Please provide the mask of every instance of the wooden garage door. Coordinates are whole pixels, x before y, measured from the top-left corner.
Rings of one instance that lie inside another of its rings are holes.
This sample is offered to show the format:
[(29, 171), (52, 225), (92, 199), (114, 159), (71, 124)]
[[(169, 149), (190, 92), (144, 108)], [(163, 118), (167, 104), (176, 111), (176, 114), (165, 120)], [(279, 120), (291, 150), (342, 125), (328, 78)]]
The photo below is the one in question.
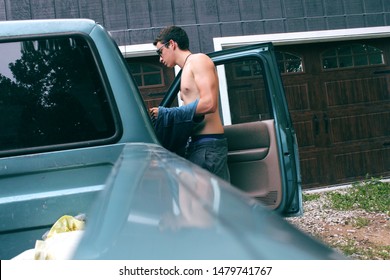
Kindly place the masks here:
[[(390, 39), (381, 39), (365, 40), (277, 47), (279, 62), (286, 73), (282, 75), (291, 114), (296, 129), (300, 152), (303, 186), (305, 188), (350, 182), (369, 176), (390, 176)], [(295, 67), (293, 58), (303, 60), (299, 67)]]
[[(126, 61), (128, 62), (129, 68), (137, 84), (143, 99), (146, 107), (149, 108), (154, 107), (159, 105), (174, 79), (175, 78), (175, 74), (173, 69), (164, 67), (159, 61), (159, 56), (151, 56), (149, 57), (131, 58), (127, 58)], [(178, 105), (177, 99), (174, 100), (174, 105)]]

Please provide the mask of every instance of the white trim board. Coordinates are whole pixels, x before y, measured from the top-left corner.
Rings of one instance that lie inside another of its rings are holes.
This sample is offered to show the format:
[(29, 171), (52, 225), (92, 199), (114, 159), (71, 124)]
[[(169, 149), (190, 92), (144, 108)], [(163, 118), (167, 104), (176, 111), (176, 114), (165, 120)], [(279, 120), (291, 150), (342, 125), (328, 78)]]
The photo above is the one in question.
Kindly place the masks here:
[(151, 43), (149, 44), (143, 44), (129, 45), (119, 46), (119, 48), (121, 52), (125, 58), (137, 57), (150, 56), (157, 55), (156, 51), (156, 47)]
[(366, 39), (390, 37), (390, 26), (384, 26), (380, 27), (359, 28), (347, 29), (329, 30), (315, 31), (299, 32), (283, 33), (267, 34), (244, 36), (238, 36), (215, 38), (213, 39), (215, 51), (227, 48), (259, 43), (271, 42), (275, 45), (285, 45), (309, 43), (340, 41), (360, 39)]

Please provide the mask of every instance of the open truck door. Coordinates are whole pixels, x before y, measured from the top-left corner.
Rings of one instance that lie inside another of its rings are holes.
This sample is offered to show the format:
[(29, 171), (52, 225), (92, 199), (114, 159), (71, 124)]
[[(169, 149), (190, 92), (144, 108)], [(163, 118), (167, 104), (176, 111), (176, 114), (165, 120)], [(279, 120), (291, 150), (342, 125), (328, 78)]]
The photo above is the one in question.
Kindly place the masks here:
[[(288, 108), (282, 82), (273, 50), (272, 42), (214, 52), (209, 54), (217, 67), (220, 86), (220, 111), (225, 127), (225, 134), (228, 140), (229, 150), (228, 161), (232, 184), (249, 195), (261, 201), (270, 208), (286, 217), (302, 214), (301, 184), (297, 141)], [(177, 95), (180, 89), (180, 72), (162, 101), (161, 106), (169, 107)]]

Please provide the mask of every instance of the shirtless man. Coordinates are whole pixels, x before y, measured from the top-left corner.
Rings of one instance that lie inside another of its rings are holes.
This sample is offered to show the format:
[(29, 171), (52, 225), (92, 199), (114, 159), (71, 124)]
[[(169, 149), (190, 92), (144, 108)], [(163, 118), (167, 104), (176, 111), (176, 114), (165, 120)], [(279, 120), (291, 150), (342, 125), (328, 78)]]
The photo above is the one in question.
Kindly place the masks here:
[[(193, 133), (187, 149), (186, 158), (189, 160), (226, 180), (230, 179), (227, 163), (227, 141), (224, 135), (224, 130), (219, 113), (219, 89), (218, 78), (215, 66), (211, 59), (207, 55), (200, 53), (192, 54), (189, 48), (189, 40), (187, 34), (181, 27), (171, 26), (162, 30), (157, 38), (155, 39), (154, 44), (157, 48), (157, 52), (160, 56), (160, 62), (167, 67), (173, 67), (177, 65), (182, 69), (180, 92), (180, 97), (184, 104), (186, 105), (198, 99), (198, 103), (195, 114), (199, 116), (204, 116), (204, 122)], [(158, 107), (150, 108), (151, 115), (156, 117), (158, 114)]]

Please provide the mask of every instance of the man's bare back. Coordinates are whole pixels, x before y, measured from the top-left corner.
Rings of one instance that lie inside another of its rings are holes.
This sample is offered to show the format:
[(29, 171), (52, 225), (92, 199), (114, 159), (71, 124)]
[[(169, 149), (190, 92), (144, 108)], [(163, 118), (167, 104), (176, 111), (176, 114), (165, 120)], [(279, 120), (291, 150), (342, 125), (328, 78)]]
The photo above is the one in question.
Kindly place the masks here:
[(180, 97), (185, 105), (199, 99), (199, 102), (196, 111), (196, 115), (205, 115), (204, 123), (199, 130), (194, 132), (195, 135), (204, 134), (222, 134), (224, 131), (219, 113), (219, 103), (218, 99), (219, 93), (218, 76), (214, 64), (207, 55), (200, 53), (198, 54), (189, 54), (183, 66), (183, 69), (181, 79), (181, 88)]

